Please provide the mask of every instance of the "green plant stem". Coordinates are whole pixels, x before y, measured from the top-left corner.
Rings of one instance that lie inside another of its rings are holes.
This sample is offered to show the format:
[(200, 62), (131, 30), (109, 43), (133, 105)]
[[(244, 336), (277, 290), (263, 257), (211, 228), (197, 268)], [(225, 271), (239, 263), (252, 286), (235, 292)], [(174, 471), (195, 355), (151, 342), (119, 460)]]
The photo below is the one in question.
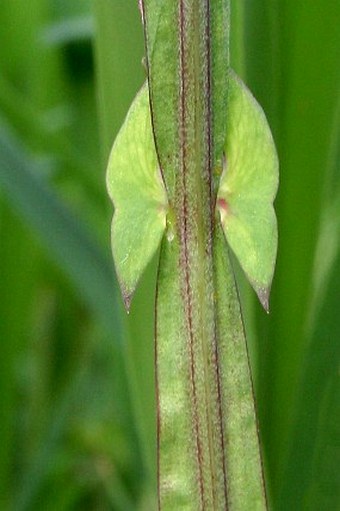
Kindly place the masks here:
[[(158, 419), (159, 486), (159, 506), (163, 511), (179, 509), (223, 510), (266, 509), (253, 399), (246, 347), (239, 305), (226, 245), (215, 210), (217, 175), (213, 174), (221, 164), (226, 122), (226, 94), (228, 83), (228, 37), (223, 35), (228, 24), (228, 7), (226, 2), (198, 0), (170, 2), (164, 1), (155, 36), (152, 0), (144, 4), (152, 112), (157, 151), (169, 198), (168, 230), (163, 241), (160, 262), (157, 299), (156, 356)], [(222, 31), (220, 21), (226, 21)]]

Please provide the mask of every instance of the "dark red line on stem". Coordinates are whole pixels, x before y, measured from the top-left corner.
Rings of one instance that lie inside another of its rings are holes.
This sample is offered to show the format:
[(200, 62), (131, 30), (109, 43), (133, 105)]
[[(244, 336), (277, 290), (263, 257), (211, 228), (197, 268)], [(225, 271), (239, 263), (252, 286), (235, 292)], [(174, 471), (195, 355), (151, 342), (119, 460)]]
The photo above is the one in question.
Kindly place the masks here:
[[(157, 454), (156, 452), (157, 460), (157, 486), (158, 490), (157, 495), (158, 510), (160, 511), (161, 507), (160, 484), (160, 447), (161, 425), (160, 398), (159, 384), (158, 365), (158, 298), (159, 292), (160, 270), (160, 265), (161, 257), (158, 263), (157, 273), (155, 301), (155, 309), (154, 330), (155, 334), (154, 353), (154, 363), (155, 385), (156, 411), (156, 424), (157, 422), (156, 436)], [(163, 249), (163, 241), (162, 243), (161, 252)]]
[[(212, 114), (211, 101), (212, 87), (211, 78), (212, 80), (211, 71), (211, 45), (210, 41), (211, 35), (211, 27), (210, 23), (211, 19), (210, 4), (210, 0), (206, 0), (205, 5), (205, 17), (206, 21), (205, 30), (205, 48), (207, 63), (207, 67), (205, 88), (207, 100), (207, 117), (206, 121), (207, 133), (207, 149), (208, 153), (207, 157), (209, 186), (210, 192), (210, 204), (211, 212), (210, 216), (211, 226), (211, 230), (210, 235), (213, 231), (214, 210), (213, 203), (214, 196), (212, 173), (212, 149), (213, 145), (212, 130)], [(211, 236), (209, 239), (211, 246)]]
[(202, 470), (202, 448), (200, 438), (200, 431), (198, 411), (197, 393), (195, 380), (196, 380), (194, 357), (194, 337), (192, 321), (192, 303), (190, 282), (188, 240), (188, 231), (187, 218), (188, 212), (186, 175), (187, 171), (186, 162), (186, 130), (185, 126), (186, 116), (186, 84), (185, 61), (185, 14), (184, 1), (180, 0), (179, 7), (180, 52), (180, 83), (181, 87), (180, 94), (180, 139), (181, 159), (182, 181), (182, 204), (180, 232), (181, 244), (181, 260), (185, 275), (185, 302), (188, 325), (189, 342), (190, 364), (190, 375), (192, 391), (193, 411), (193, 419), (195, 431), (198, 467), (198, 480), (200, 492), (201, 509), (204, 510), (204, 486)]
[[(214, 218), (215, 202), (213, 178), (212, 174), (213, 170), (213, 156), (212, 152), (213, 144), (212, 125), (213, 121), (212, 114), (212, 80), (211, 57), (211, 17), (210, 0), (206, 0), (205, 5), (205, 17), (206, 21), (205, 32), (205, 47), (207, 62), (207, 68), (205, 89), (207, 93), (207, 117), (206, 121), (207, 133), (207, 146), (208, 152), (207, 157), (209, 186), (210, 194), (210, 235), (208, 240), (209, 244), (209, 251), (211, 255), (211, 261), (213, 261), (213, 246), (212, 241), (215, 225)], [(217, 388), (217, 399), (219, 423), (220, 444), (222, 455), (222, 463), (224, 488), (225, 506), (225, 511), (229, 509), (228, 500), (227, 473), (225, 455), (225, 444), (223, 424), (222, 395), (219, 357), (218, 346), (218, 336), (216, 310), (217, 305), (215, 302), (214, 307), (214, 327), (213, 350), (215, 361), (215, 373)], [(213, 274), (213, 281), (215, 279)]]

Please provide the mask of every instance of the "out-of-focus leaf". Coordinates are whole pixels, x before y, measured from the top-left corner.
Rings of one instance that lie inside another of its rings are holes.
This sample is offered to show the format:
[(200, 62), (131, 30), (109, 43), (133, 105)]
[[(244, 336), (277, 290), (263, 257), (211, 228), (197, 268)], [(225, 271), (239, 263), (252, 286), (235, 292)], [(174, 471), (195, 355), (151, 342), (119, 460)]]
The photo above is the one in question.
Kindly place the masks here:
[(320, 222), (323, 194), (323, 183), (328, 161), (333, 115), (339, 93), (340, 4), (337, 0), (305, 2), (269, 0), (254, 0), (245, 4), (246, 80), (267, 114), (278, 149), (281, 170), (280, 189), (276, 203), (280, 238), (276, 271), (271, 294), (271, 313), (269, 317), (258, 316), (259, 333), (258, 360), (258, 404), (261, 436), (266, 455), (270, 486), (273, 494), (273, 508), (278, 504), (293, 420), (297, 385), (302, 364), (305, 358), (306, 328), (313, 289), (311, 275)]
[[(108, 0), (95, 0), (94, 5), (96, 24), (95, 48), (99, 105), (103, 160), (105, 167), (114, 138), (125, 117), (132, 100), (145, 79), (145, 71), (141, 63), (144, 49), (142, 23), (137, 1), (133, 0), (116, 1)], [(156, 436), (153, 345), (154, 327), (154, 302), (153, 297), (155, 288), (156, 260), (147, 270), (136, 292), (129, 317), (125, 319), (128, 326), (126, 334), (126, 365), (133, 408), (136, 428), (138, 432), (142, 454), (142, 465), (141, 470), (145, 483), (145, 492), (151, 494), (151, 500), (155, 502), (156, 474)], [(155, 503), (150, 509), (156, 508)]]
[(79, 41), (92, 39), (94, 34), (94, 22), (92, 16), (84, 16), (71, 19), (66, 19), (60, 22), (47, 26), (43, 32), (42, 35), (43, 40), (47, 46), (59, 46)]
[(145, 79), (145, 71), (142, 66), (142, 59), (144, 48), (142, 33), (142, 26), (136, 0), (119, 1), (105, 0), (94, 0), (95, 22), (95, 50), (97, 77), (99, 105), (103, 146), (103, 156), (105, 166), (115, 136), (138, 89)]
[[(16, 422), (18, 399), (16, 384), (17, 378), (18, 359), (26, 348), (27, 332), (31, 325), (31, 318), (34, 307), (34, 301), (29, 299), (36, 285), (37, 275), (37, 249), (23, 224), (17, 220), (10, 209), (0, 197), (0, 340), (0, 449), (0, 509), (10, 509), (13, 460), (13, 454), (17, 449), (17, 438), (14, 426)], [(21, 458), (25, 457), (22, 453)]]
[(34, 173), (34, 165), (17, 139), (11, 134), (5, 126), (0, 125), (0, 185), (12, 205), (36, 231), (47, 247), (52, 257), (64, 270), (72, 280), (79, 292), (91, 309), (97, 313), (108, 328), (115, 333), (116, 340), (120, 340), (121, 328), (117, 313), (119, 306), (117, 299), (114, 272), (109, 260), (92, 239), (84, 227), (61, 202), (53, 191), (41, 180)]
[(340, 280), (340, 242), (339, 238), (340, 224), (340, 194), (335, 208), (331, 209), (335, 216), (337, 227), (331, 234), (337, 236), (337, 256), (327, 277), (328, 286), (323, 296), (323, 304), (315, 321), (316, 325), (304, 357), (304, 362), (297, 403), (290, 455), (286, 468), (280, 500), (283, 509), (298, 509), (302, 511), (314, 511), (340, 509), (340, 428), (340, 383), (339, 374), (340, 352), (340, 327), (339, 304)]
[(308, 334), (310, 340), (305, 353), (297, 395), (294, 426), (290, 453), (284, 475), (280, 501), (284, 509), (296, 508), (305, 511), (312, 511), (338, 509), (340, 505), (340, 380), (339, 376), (340, 358), (340, 318), (339, 313), (340, 279), (340, 184), (336, 177), (340, 164), (340, 96), (334, 115), (334, 127), (326, 177), (325, 197), (314, 267), (314, 299), (311, 305)]

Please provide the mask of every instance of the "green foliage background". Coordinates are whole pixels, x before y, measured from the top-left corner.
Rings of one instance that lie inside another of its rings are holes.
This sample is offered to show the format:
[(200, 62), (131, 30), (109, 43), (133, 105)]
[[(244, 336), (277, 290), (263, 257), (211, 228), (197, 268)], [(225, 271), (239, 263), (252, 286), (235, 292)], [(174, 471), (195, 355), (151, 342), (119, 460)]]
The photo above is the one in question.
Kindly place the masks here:
[[(144, 80), (142, 31), (136, 0), (2, 0), (0, 11), (0, 508), (6, 510), (149, 510), (155, 508), (155, 424), (153, 382), (153, 308), (156, 261), (150, 264), (128, 318), (123, 311), (110, 255), (109, 231), (112, 212), (105, 188), (105, 167), (110, 147), (134, 95)], [(273, 0), (232, 0), (232, 63), (263, 106), (271, 124), (280, 155), (282, 184), (276, 204), (280, 231), (279, 255), (272, 293), (271, 314), (267, 317), (257, 304), (254, 295), (240, 275), (240, 285), (252, 361), (269, 492), (273, 510), (332, 510), (340, 507), (340, 391), (339, 387), (340, 323), (340, 145), (339, 140), (340, 116), (340, 3), (336, 0), (283, 1)]]

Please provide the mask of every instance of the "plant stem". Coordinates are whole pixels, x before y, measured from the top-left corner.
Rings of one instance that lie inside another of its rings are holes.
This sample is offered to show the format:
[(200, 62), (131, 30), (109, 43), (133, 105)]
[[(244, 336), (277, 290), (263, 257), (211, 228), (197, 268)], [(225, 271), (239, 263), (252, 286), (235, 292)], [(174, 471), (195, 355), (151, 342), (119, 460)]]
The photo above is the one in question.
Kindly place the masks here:
[(227, 510), (266, 509), (265, 497), (248, 360), (237, 294), (218, 215), (215, 214), (216, 186), (221, 169), (227, 117), (226, 100), (228, 81), (228, 4), (221, 0), (164, 0), (156, 30), (153, 12), (154, 0), (144, 0), (151, 106), (156, 146), (169, 200), (168, 231), (163, 241), (160, 261), (157, 298), (156, 357), (158, 424), (159, 508), (165, 511), (178, 509), (199, 510)]

